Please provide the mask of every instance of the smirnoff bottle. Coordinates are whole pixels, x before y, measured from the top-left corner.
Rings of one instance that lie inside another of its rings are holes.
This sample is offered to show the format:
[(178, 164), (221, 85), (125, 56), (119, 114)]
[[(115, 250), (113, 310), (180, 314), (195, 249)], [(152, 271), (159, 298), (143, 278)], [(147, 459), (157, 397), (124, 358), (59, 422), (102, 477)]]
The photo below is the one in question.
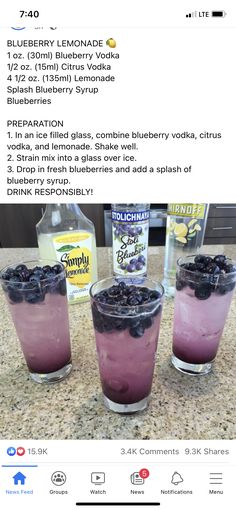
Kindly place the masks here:
[(166, 240), (165, 248), (164, 277), (163, 284), (165, 288), (165, 292), (166, 296), (174, 296), (175, 290), (176, 270), (176, 266), (178, 258), (193, 254), (198, 252), (203, 243), (207, 217), (208, 211), (208, 204), (191, 204), (187, 203), (183, 204), (173, 204), (168, 204), (167, 215)]

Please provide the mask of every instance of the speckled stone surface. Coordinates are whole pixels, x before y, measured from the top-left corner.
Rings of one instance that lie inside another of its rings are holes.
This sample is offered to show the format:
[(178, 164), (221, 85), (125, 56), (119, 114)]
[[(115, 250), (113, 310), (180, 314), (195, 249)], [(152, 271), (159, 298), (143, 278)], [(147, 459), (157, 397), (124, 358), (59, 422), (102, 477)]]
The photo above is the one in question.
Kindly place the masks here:
[[(212, 374), (200, 377), (190, 377), (177, 372), (170, 364), (172, 336), (173, 300), (166, 300), (163, 313), (151, 402), (147, 410), (137, 415), (121, 416), (106, 410), (102, 401), (93, 330), (89, 303), (70, 306), (70, 323), (73, 358), (73, 371), (67, 379), (60, 383), (50, 386), (36, 384), (30, 379), (2, 291), (0, 297), (0, 439), (167, 439), (232, 439), (236, 437), (236, 418), (235, 414), (236, 378), (235, 348), (236, 338), (236, 298), (234, 298), (224, 332), (216, 362)], [(0, 249), (0, 267), (15, 262), (37, 258), (37, 249)], [(162, 280), (164, 247), (156, 247), (149, 250), (149, 277)], [(99, 279), (111, 275), (111, 249), (101, 247), (98, 251)], [(207, 253), (225, 253), (236, 259), (236, 246), (224, 246), (206, 246)]]

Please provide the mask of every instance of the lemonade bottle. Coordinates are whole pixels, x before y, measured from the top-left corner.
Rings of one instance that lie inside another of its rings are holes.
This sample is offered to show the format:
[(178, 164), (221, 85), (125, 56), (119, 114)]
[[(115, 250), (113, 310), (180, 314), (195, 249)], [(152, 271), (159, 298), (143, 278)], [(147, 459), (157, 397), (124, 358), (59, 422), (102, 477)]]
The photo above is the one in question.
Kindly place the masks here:
[(198, 252), (203, 243), (204, 236), (208, 211), (208, 204), (187, 204), (168, 204), (167, 215), (166, 237), (164, 269), (164, 277), (163, 284), (165, 288), (165, 294), (168, 296), (173, 296), (175, 292), (176, 263), (179, 257), (193, 254)]
[(57, 260), (63, 263), (66, 272), (67, 290), (67, 294), (69, 303), (74, 303), (83, 302), (89, 300), (89, 291), (92, 284), (97, 278), (97, 267), (96, 246), (95, 229), (93, 224), (82, 212), (80, 208), (77, 204), (48, 204), (42, 218), (36, 226), (40, 256), (43, 259), (48, 259)]

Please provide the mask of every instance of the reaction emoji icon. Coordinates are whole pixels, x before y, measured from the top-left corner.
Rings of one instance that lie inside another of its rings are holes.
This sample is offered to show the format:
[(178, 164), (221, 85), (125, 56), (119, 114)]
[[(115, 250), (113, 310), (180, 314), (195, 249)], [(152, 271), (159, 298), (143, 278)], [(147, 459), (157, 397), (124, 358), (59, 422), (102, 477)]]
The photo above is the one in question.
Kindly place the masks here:
[(109, 38), (106, 42), (106, 46), (107, 45), (111, 48), (113, 49), (116, 48), (116, 42), (113, 38)]

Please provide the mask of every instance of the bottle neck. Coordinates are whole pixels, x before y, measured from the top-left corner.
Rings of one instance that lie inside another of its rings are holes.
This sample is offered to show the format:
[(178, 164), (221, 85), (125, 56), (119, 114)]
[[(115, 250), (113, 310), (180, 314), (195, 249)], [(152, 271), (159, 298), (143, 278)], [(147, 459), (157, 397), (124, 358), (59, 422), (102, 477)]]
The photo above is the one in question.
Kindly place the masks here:
[(77, 215), (83, 214), (78, 204), (48, 204), (47, 203), (45, 212), (50, 213), (57, 211), (59, 211), (61, 214), (69, 212), (73, 213)]
[(64, 230), (68, 228), (68, 230), (75, 229), (78, 227), (78, 223), (84, 216), (80, 208), (77, 204), (47, 204), (45, 212), (43, 218), (46, 222), (48, 224), (53, 228), (61, 228)]

